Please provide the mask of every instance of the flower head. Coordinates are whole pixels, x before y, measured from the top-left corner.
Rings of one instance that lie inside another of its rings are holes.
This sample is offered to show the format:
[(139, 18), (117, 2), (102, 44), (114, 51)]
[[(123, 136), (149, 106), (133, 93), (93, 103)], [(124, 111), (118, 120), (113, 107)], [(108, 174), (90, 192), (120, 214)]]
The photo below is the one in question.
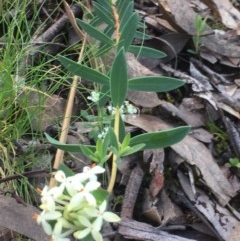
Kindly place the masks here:
[(79, 221), (83, 226), (84, 228), (75, 232), (74, 235), (75, 238), (80, 239), (84, 238), (85, 237), (90, 234), (91, 234), (94, 240), (97, 241), (101, 241), (103, 240), (102, 236), (100, 232), (101, 228), (98, 223), (95, 222), (95, 221), (91, 223), (86, 217), (82, 216), (79, 217)]
[(61, 212), (56, 211), (46, 212), (48, 211), (44, 211), (39, 214), (34, 214), (33, 219), (35, 219), (39, 225), (40, 224), (41, 224), (45, 232), (49, 235), (53, 234), (52, 233), (52, 228), (50, 224), (49, 225), (49, 221), (56, 220), (60, 217), (62, 216)]
[(87, 99), (88, 99), (95, 103), (99, 101), (100, 95), (100, 93), (95, 91), (92, 91), (91, 94), (91, 96), (88, 96)]
[(83, 184), (79, 184), (79, 190), (77, 194), (72, 197), (70, 201), (69, 206), (68, 208), (71, 210), (78, 208), (80, 202), (81, 203), (83, 201), (87, 201), (88, 204), (94, 206), (96, 206), (96, 200), (91, 191), (93, 191), (99, 188), (101, 184), (100, 182), (94, 181), (88, 181), (85, 186)]

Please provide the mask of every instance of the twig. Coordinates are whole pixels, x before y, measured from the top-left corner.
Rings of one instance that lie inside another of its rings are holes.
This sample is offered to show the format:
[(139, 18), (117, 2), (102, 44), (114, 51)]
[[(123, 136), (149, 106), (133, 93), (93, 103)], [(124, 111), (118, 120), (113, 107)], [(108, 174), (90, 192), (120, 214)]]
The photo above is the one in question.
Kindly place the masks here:
[[(79, 78), (78, 76), (74, 75), (70, 90), (67, 104), (63, 121), (62, 126), (62, 128), (60, 136), (59, 141), (63, 143), (66, 143), (68, 133), (69, 129), (72, 112), (77, 86), (78, 86)], [(59, 149), (57, 149), (57, 150), (54, 162), (53, 169), (56, 170), (60, 167), (59, 166), (63, 161), (64, 151)], [(82, 47), (79, 56), (78, 62), (80, 62), (81, 61), (83, 56), (86, 43), (86, 36), (85, 34), (83, 41)], [(50, 188), (56, 186), (57, 183), (53, 176), (50, 180), (49, 186)], [(71, 23), (73, 22), (73, 18), (74, 18), (73, 14), (69, 14), (69, 8), (68, 10), (69, 18), (72, 19)]]

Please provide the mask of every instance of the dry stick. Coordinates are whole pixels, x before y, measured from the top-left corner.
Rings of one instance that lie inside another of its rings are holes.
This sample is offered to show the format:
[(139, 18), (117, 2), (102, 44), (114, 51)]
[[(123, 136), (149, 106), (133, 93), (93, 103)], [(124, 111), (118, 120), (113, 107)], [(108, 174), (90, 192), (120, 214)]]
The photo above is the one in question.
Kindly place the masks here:
[[(74, 75), (69, 94), (68, 100), (64, 117), (62, 125), (62, 128), (59, 140), (60, 142), (64, 143), (66, 142), (72, 114), (72, 110), (74, 102), (75, 95), (78, 84), (79, 78), (78, 76)], [(59, 166), (63, 161), (64, 151), (59, 149), (57, 149), (53, 167), (55, 171), (56, 170), (57, 170)], [(78, 62), (80, 62), (83, 56), (84, 51), (86, 43), (86, 37), (84, 34), (84, 38), (81, 50), (79, 56)], [(57, 184), (56, 180), (52, 177), (50, 180), (49, 186), (50, 188), (56, 186)], [(73, 14), (70, 14), (69, 13), (70, 9), (71, 8), (67, 9), (67, 14), (69, 14), (70, 23), (76, 22), (74, 17)], [(67, 6), (66, 3), (65, 6)]]

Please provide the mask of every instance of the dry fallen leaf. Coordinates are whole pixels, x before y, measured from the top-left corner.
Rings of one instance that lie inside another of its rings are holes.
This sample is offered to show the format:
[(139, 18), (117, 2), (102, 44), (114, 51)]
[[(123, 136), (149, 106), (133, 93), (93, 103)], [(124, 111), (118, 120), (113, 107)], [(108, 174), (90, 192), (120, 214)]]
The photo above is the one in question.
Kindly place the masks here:
[[(185, 161), (194, 166), (198, 168), (202, 176), (203, 180), (217, 198), (221, 205), (225, 206), (229, 201), (235, 194), (233, 188), (227, 179), (224, 175), (209, 151), (205, 145), (191, 137), (188, 136), (180, 142), (170, 147), (179, 154)], [(127, 116), (125, 121), (130, 124), (138, 127), (148, 132), (162, 130), (171, 128), (171, 126), (166, 123), (159, 118), (149, 115), (143, 115), (134, 117), (130, 116)]]

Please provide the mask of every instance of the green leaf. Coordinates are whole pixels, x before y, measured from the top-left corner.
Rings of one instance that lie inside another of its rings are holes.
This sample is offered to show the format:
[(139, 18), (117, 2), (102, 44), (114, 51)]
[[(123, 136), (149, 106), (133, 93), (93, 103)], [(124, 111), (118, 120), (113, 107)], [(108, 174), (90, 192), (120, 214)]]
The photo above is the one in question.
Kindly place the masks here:
[(97, 141), (96, 146), (96, 152), (100, 154), (101, 156), (102, 152), (103, 144), (103, 140), (99, 138)]
[(99, 157), (97, 152), (96, 151), (94, 152), (89, 148), (87, 146), (83, 145), (81, 147), (81, 153), (86, 157), (94, 162), (99, 163), (101, 162), (101, 158)]
[[(109, 11), (112, 9), (112, 5), (111, 1), (107, 0), (99, 0), (95, 1), (97, 2), (105, 9)], [(93, 3), (94, 5), (94, 2)]]
[(128, 82), (128, 88), (133, 90), (142, 91), (165, 92), (166, 92), (177, 88), (185, 84), (184, 83), (182, 80), (180, 80), (175, 78), (162, 76), (145, 76), (143, 77), (139, 77), (130, 79)]
[(103, 201), (108, 199), (109, 197), (109, 192), (108, 192), (105, 190), (101, 188), (99, 188), (91, 192), (96, 199), (97, 200), (97, 204), (100, 205)]
[(96, 146), (89, 145), (73, 144), (66, 144), (62, 143), (48, 135), (46, 132), (45, 135), (48, 141), (54, 146), (62, 150), (72, 152), (78, 152), (82, 153), (82, 146), (86, 146), (94, 152), (96, 148), (94, 147)]
[[(124, 26), (124, 25), (128, 20), (133, 13), (134, 11), (134, 5), (133, 1), (129, 1), (128, 5), (125, 7), (123, 13), (121, 10), (119, 14), (120, 20), (120, 30), (122, 30), (122, 26)], [(125, 2), (127, 2), (126, 0)]]
[(115, 43), (112, 39), (100, 31), (96, 28), (85, 22), (79, 19), (76, 20), (77, 22), (84, 31), (86, 31), (86, 32), (97, 40), (99, 40), (101, 43), (106, 44), (110, 46), (113, 46)]
[(134, 38), (136, 38), (142, 40), (148, 40), (152, 38), (149, 34), (148, 36), (145, 32), (136, 31)]
[[(129, 5), (132, 1), (133, 0), (128, 1), (130, 0), (120, 1), (118, 0), (116, 3), (117, 10), (120, 18), (121, 20), (123, 16), (125, 12), (125, 11), (128, 7)], [(132, 11), (133, 13), (133, 10)]]
[[(95, 53), (96, 57), (100, 56), (104, 54), (110, 50), (113, 46), (111, 46), (104, 44), (100, 44), (99, 48), (96, 53), (96, 55)], [(112, 37), (113, 34), (115, 30), (115, 27), (109, 26), (107, 26), (104, 30), (104, 34), (105, 34), (110, 37)]]
[(121, 116), (120, 115), (119, 128), (119, 141), (122, 142), (125, 136), (126, 131), (125, 130), (125, 124)]
[(66, 177), (73, 176), (76, 174), (67, 166), (63, 163), (60, 163), (58, 170), (61, 170), (65, 173)]
[(116, 136), (112, 127), (110, 127), (109, 130), (109, 132), (108, 132), (110, 136), (110, 140), (111, 146), (115, 148), (117, 151), (119, 148), (119, 144)]
[(141, 134), (132, 138), (131, 137), (130, 145), (132, 146), (144, 143), (146, 145), (142, 148), (145, 149), (151, 149), (164, 148), (175, 144), (182, 140), (188, 133), (191, 127), (187, 126), (182, 126), (184, 127), (179, 127), (168, 130), (161, 131), (157, 132), (147, 133)]
[(101, 84), (109, 84), (109, 77), (97, 71), (86, 66), (82, 65), (67, 58), (63, 56), (58, 56), (58, 60), (62, 63), (62, 65), (72, 73), (75, 75), (81, 76), (81, 77), (93, 82)]
[(240, 162), (238, 158), (230, 158), (229, 161), (230, 162), (232, 166), (239, 167), (240, 167)]
[(128, 52), (130, 52), (143, 57), (154, 58), (162, 58), (167, 56), (166, 54), (161, 51), (151, 48), (143, 46), (136, 46), (130, 45), (128, 49)]
[(96, 2), (93, 2), (93, 7), (95, 12), (100, 19), (109, 25), (114, 26), (113, 15), (111, 9), (112, 8), (108, 9), (107, 8), (101, 5)]
[(121, 49), (118, 53), (115, 58), (111, 69), (110, 78), (110, 93), (113, 105), (113, 107), (121, 107), (126, 97), (127, 92), (128, 88), (128, 83), (127, 68), (125, 56), (125, 52), (123, 48), (121, 48)]
[(119, 153), (120, 157), (121, 157), (130, 155), (144, 149), (145, 145), (146, 144), (139, 144), (131, 147), (129, 146), (124, 148), (120, 150), (120, 155)]
[(121, 144), (121, 148), (123, 148), (123, 149), (127, 147), (128, 146), (129, 146), (130, 141), (131, 137), (130, 133), (127, 133), (124, 138)]
[(109, 94), (110, 90), (109, 87), (110, 89), (109, 85), (102, 85), (101, 90), (99, 102), (98, 101), (99, 108), (104, 108), (106, 104), (109, 99)]
[(120, 38), (118, 46), (118, 51), (122, 46), (127, 51), (129, 46), (130, 46), (134, 38), (136, 31), (138, 23), (138, 15), (135, 11), (128, 20), (123, 27), (122, 31), (121, 32)]

